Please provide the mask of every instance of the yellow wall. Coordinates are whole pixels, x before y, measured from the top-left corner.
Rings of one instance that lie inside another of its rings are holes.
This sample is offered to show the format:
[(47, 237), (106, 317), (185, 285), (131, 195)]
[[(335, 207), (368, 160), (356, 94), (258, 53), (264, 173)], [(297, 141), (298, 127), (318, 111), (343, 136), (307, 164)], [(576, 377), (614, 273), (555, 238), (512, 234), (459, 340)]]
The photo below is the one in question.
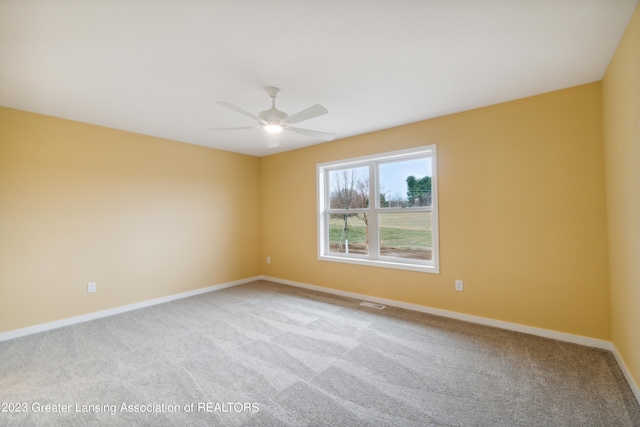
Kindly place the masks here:
[(609, 253), (611, 277), (612, 327), (612, 340), (637, 385), (640, 385), (640, 5), (636, 10), (616, 51), (603, 80), (603, 114), (606, 172), (609, 243)]
[[(0, 108), (0, 332), (11, 330), (250, 277), (258, 275), (258, 184), (259, 160), (253, 157), (4, 108)], [(91, 281), (97, 282), (97, 293), (88, 295), (86, 284)]]
[[(606, 340), (610, 339), (610, 319), (600, 82), (555, 92), (262, 158), (260, 162), (260, 191), (261, 274), (268, 276), (485, 317)], [(437, 143), (439, 176), (441, 275), (327, 262), (317, 260), (316, 163), (429, 144)], [(455, 279), (464, 280), (465, 290), (461, 293), (454, 290)], [(265, 262), (267, 256), (271, 256), (271, 265)]]
[[(600, 83), (596, 83), (262, 158), (257, 158), (3, 108), (0, 114), (0, 332), (264, 274), (274, 277), (597, 338), (610, 340), (610, 311), (605, 223), (601, 98)], [(441, 275), (317, 261), (316, 194), (316, 163), (422, 145), (438, 144), (440, 205)], [(454, 279), (465, 280), (465, 292), (454, 292)], [(99, 292), (87, 294), (86, 283), (96, 280)]]

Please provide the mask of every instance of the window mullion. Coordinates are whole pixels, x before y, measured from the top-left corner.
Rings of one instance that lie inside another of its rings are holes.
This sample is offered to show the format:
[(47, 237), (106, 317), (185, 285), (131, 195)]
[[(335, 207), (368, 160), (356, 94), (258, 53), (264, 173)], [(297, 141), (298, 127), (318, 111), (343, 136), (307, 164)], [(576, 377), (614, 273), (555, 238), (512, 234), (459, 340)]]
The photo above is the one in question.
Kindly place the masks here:
[(372, 201), (369, 205), (368, 221), (369, 245), (369, 257), (372, 259), (378, 259), (380, 255), (379, 246), (379, 237), (378, 216), (377, 212), (379, 203), (379, 180), (377, 170), (377, 165), (374, 161), (369, 164), (370, 172), (369, 200)]
[(323, 246), (324, 253), (329, 253), (330, 249), (330, 215), (329, 211), (330, 209), (330, 182), (329, 173), (323, 172), (324, 184), (324, 206), (325, 212), (322, 213), (324, 222), (322, 231), (324, 238), (323, 242)]

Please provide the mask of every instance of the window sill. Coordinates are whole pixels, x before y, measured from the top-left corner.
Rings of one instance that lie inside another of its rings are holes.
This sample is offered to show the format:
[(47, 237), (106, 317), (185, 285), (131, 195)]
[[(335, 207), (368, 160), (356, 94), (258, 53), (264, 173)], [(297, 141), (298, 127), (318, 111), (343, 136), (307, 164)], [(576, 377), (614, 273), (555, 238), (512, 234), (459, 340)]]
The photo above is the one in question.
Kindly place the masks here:
[(439, 269), (437, 266), (424, 264), (404, 263), (395, 261), (379, 260), (374, 260), (348, 257), (324, 255), (320, 255), (318, 259), (322, 261), (335, 262), (359, 265), (374, 267), (398, 269), (404, 270), (421, 272), (435, 274), (439, 274)]

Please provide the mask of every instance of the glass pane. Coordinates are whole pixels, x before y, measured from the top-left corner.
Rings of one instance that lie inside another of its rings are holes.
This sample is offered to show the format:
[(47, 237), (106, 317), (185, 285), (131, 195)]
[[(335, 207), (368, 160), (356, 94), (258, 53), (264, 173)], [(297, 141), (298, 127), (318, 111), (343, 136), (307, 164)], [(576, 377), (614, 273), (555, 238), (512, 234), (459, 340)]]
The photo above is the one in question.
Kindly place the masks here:
[(393, 208), (402, 207), (431, 206), (431, 157), (384, 163), (378, 165), (380, 185), (380, 208), (388, 207)]
[(363, 208), (368, 208), (369, 204), (369, 166), (329, 171), (330, 194), (330, 209), (336, 209)]
[(366, 213), (358, 214), (333, 214), (329, 215), (329, 252), (340, 253), (361, 254), (368, 255), (368, 240), (369, 236), (368, 229), (368, 218)]
[(407, 212), (391, 212), (379, 214), (380, 255), (408, 259), (432, 260), (432, 212)]

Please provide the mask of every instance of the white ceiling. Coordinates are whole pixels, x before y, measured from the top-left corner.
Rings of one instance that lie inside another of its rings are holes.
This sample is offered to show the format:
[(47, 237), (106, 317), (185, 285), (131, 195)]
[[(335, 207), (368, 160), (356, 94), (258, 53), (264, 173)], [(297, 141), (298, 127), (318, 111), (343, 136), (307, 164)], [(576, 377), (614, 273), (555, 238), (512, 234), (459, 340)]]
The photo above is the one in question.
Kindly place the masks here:
[(295, 126), (337, 134), (337, 139), (600, 80), (639, 0), (161, 0), (0, 0), (0, 105), (175, 140), (259, 156), (303, 147), (323, 141), (299, 135), (284, 135), (279, 149), (266, 149), (267, 140), (260, 130), (210, 132), (213, 127), (251, 126), (255, 122), (214, 102), (227, 101), (256, 114), (271, 107), (265, 88), (273, 85), (282, 89), (277, 106), (291, 115), (319, 102), (330, 112)]

